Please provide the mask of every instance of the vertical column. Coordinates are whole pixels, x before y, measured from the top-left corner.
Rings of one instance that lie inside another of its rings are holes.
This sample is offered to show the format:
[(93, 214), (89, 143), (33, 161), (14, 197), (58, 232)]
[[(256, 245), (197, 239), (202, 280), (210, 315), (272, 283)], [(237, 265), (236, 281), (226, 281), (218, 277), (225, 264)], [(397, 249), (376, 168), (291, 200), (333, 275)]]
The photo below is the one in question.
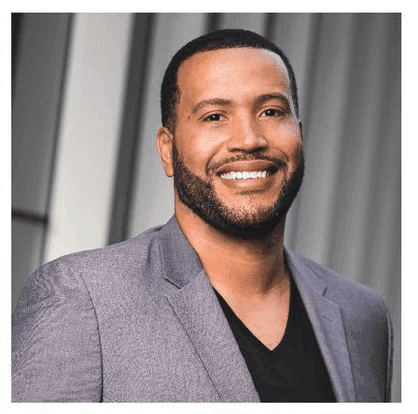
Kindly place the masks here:
[(149, 52), (152, 48), (153, 14), (143, 13), (134, 14), (133, 31), (129, 67), (125, 84), (125, 98), (119, 146), (119, 152), (116, 179), (115, 177), (112, 211), (112, 216), (109, 229), (108, 243), (112, 244), (126, 239), (129, 223), (129, 212), (132, 196), (132, 183), (135, 177), (135, 170), (136, 154), (139, 143), (139, 127), (144, 109), (144, 93), (149, 65)]
[(48, 234), (45, 255), (46, 261), (71, 252), (104, 246), (107, 240), (111, 211), (123, 102), (124, 87), (126, 76), (132, 25), (132, 14), (77, 14), (74, 22), (72, 46), (69, 59), (68, 75), (64, 101), (52, 196)]

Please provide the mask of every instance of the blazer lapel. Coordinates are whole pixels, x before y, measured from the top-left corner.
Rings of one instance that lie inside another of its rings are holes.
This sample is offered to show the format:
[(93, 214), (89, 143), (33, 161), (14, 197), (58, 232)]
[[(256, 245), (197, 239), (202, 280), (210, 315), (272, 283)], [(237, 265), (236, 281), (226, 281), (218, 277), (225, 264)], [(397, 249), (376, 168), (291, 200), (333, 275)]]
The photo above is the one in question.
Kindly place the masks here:
[(341, 311), (338, 305), (327, 299), (324, 295), (326, 290), (326, 286), (306, 264), (294, 253), (285, 250), (285, 256), (291, 272), (302, 298), (312, 325), (333, 385), (337, 400), (341, 402), (355, 401), (355, 393), (352, 372), (347, 345)]
[(212, 287), (204, 271), (196, 254), (183, 235), (174, 218), (172, 218), (166, 226), (161, 230), (159, 238), (165, 276), (166, 280), (179, 288), (167, 290), (166, 296), (171, 306), (187, 332), (219, 396), (219, 400), (225, 402), (259, 402), (259, 397), (252, 380), (251, 376)]
[(203, 269), (192, 281), (176, 293), (167, 297), (174, 311), (183, 325), (195, 347), (205, 368), (211, 379), (220, 397), (220, 401), (227, 402), (252, 402), (260, 400), (253, 384), (251, 376), (214, 292)]

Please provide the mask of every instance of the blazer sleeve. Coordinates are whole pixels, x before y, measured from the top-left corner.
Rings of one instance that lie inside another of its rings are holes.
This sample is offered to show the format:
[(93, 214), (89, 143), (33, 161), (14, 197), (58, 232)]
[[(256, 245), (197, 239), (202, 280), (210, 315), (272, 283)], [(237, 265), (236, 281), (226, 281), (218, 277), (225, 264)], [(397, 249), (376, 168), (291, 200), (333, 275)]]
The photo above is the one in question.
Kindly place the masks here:
[(89, 294), (81, 278), (74, 274), (69, 266), (57, 261), (44, 266), (33, 275), (23, 290), (13, 316), (12, 331), (12, 400), (24, 402), (76, 402), (100, 401), (102, 394), (102, 368), (99, 330), (94, 307)]

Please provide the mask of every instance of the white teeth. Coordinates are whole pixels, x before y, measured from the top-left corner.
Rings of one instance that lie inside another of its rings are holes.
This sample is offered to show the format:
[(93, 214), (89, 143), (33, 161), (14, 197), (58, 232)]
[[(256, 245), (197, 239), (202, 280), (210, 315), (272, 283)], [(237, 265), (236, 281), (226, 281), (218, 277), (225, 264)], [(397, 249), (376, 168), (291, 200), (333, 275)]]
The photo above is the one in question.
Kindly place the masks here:
[(232, 172), (224, 174), (221, 175), (221, 178), (230, 180), (235, 179), (248, 179), (265, 178), (268, 172), (264, 171), (252, 172), (243, 171), (245, 172)]

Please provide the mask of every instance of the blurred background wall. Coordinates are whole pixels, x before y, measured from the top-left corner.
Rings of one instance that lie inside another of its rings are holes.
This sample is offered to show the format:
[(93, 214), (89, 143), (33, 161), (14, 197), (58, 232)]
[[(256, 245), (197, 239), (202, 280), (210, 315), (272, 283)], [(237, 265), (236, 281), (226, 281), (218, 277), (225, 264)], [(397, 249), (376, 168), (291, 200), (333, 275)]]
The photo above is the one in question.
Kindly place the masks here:
[(12, 105), (12, 307), (30, 274), (41, 264), (68, 253), (104, 246), (136, 235), (148, 228), (166, 222), (173, 213), (173, 182), (166, 178), (155, 150), (156, 129), (160, 126), (159, 89), (164, 70), (176, 50), (194, 37), (218, 28), (245, 28), (262, 34), (277, 44), (290, 57), (298, 82), (301, 116), (305, 138), (306, 176), (300, 193), (288, 215), (286, 245), (381, 293), (392, 312), (396, 337), (393, 400), (400, 401), (400, 262), (400, 193), (401, 121), (400, 106), (401, 14), (161, 14), (12, 14)]

